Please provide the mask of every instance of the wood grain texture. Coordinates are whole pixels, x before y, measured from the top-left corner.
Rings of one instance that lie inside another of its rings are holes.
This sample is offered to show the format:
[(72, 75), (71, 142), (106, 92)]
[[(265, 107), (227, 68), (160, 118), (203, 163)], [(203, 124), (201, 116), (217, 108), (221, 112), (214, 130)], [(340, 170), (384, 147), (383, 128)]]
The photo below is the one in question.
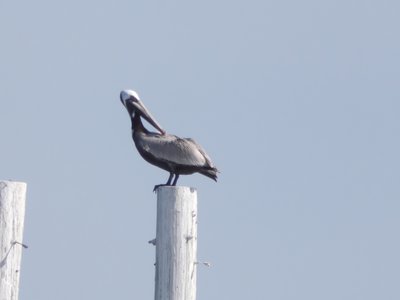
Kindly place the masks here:
[(18, 300), (20, 269), (22, 249), (23, 230), (25, 210), (26, 184), (21, 182), (5, 181), (0, 181), (0, 300)]
[(157, 191), (157, 217), (156, 240), (156, 260), (155, 293), (155, 300), (196, 300), (196, 280), (197, 258), (197, 191), (193, 188), (177, 186), (160, 187)]

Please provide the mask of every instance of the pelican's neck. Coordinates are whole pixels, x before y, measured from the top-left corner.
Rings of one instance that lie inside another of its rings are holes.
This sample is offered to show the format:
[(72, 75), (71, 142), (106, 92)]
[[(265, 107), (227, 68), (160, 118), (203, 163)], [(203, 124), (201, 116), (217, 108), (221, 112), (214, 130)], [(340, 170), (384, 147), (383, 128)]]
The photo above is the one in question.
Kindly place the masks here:
[(134, 114), (136, 115), (131, 119), (132, 121), (132, 132), (136, 132), (139, 133), (143, 132), (147, 133), (149, 132), (144, 126), (141, 120), (141, 118), (138, 114)]

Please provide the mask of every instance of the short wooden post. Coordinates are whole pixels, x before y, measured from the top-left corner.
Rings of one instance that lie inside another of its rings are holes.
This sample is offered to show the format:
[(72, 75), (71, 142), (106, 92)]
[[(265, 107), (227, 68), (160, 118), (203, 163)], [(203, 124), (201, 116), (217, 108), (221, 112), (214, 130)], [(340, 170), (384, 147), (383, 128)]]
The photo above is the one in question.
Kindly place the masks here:
[(193, 188), (178, 186), (164, 186), (157, 189), (157, 207), (156, 246), (156, 265), (155, 288), (155, 300), (196, 300), (196, 294), (197, 247), (197, 191)]
[(26, 184), (22, 182), (4, 181), (0, 181), (0, 300), (18, 300), (20, 266), (21, 260), (22, 248), (27, 246), (22, 244), (25, 209)]

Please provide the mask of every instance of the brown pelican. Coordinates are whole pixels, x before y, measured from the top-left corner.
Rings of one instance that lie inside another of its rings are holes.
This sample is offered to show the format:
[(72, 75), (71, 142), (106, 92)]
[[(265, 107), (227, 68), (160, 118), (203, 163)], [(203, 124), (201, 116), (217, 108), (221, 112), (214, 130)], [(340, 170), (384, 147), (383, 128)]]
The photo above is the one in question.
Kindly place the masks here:
[[(175, 186), (180, 174), (188, 175), (197, 172), (206, 176), (216, 181), (218, 170), (213, 164), (203, 148), (192, 139), (188, 138), (180, 138), (174, 135), (167, 134), (153, 117), (141, 101), (137, 93), (131, 90), (123, 90), (120, 95), (121, 102), (127, 110), (130, 116), (132, 124), (132, 136), (137, 149), (142, 157), (148, 162), (169, 172), (170, 174), (167, 183), (154, 186), (154, 191), (160, 186), (171, 185)], [(141, 118), (142, 117), (157, 129), (160, 133), (151, 132), (144, 127)]]

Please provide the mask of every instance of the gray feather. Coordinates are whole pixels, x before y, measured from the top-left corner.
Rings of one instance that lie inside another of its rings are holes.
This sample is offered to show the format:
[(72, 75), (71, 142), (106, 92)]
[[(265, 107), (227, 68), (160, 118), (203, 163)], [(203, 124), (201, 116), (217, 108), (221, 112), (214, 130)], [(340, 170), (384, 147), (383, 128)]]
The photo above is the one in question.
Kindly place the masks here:
[(153, 156), (168, 162), (170, 163), (189, 166), (198, 166), (213, 167), (211, 160), (202, 147), (193, 140), (191, 139), (183, 139), (173, 135), (162, 135), (153, 133), (151, 134), (141, 134), (141, 136), (138, 140), (142, 149)]

